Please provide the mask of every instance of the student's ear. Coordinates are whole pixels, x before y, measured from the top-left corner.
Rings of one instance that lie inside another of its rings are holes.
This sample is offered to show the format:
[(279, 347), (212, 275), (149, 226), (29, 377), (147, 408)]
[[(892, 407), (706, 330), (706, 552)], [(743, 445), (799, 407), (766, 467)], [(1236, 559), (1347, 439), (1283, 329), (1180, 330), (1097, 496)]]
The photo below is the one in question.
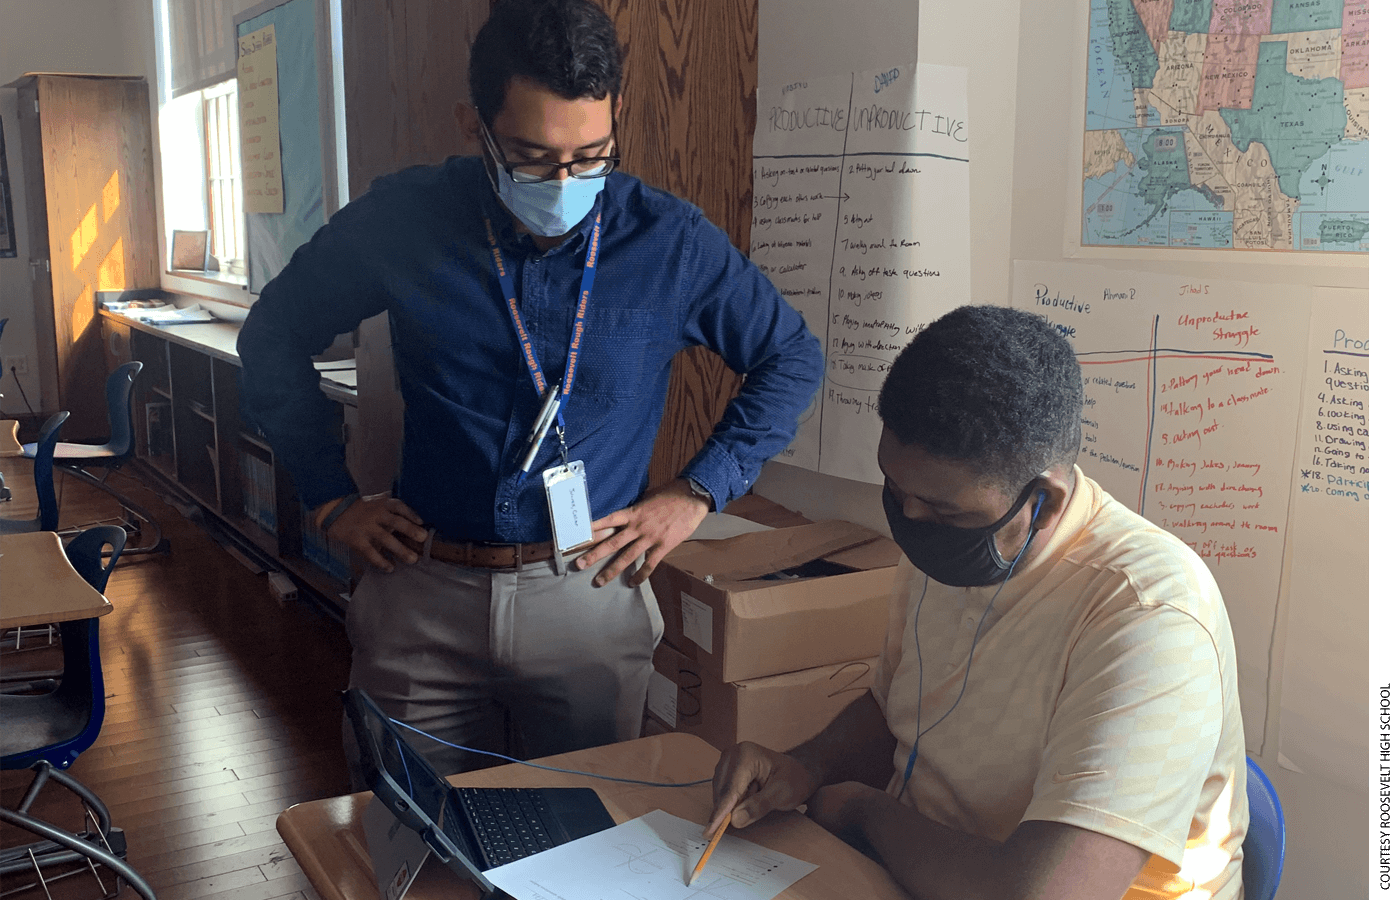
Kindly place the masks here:
[(1037, 530), (1041, 530), (1051, 526), (1067, 506), (1072, 486), (1062, 478), (1046, 472), (1042, 477), (1031, 499), (1032, 509), (1036, 511), (1031, 526)]
[(454, 106), (453, 111), (460, 133), (469, 143), (479, 145), (481, 137), (481, 124), (476, 111), (472, 105), (464, 101), (459, 101)]

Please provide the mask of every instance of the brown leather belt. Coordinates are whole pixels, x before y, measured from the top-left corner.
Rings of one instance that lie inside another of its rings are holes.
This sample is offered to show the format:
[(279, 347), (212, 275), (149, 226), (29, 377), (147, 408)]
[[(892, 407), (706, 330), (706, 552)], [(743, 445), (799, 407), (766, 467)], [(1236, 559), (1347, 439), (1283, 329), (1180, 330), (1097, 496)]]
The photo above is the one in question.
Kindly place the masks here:
[[(465, 541), (451, 541), (435, 535), (432, 541), (430, 556), (435, 559), (452, 564), (472, 568), (497, 569), (518, 569), (526, 564), (552, 559), (554, 552), (554, 545), (552, 541), (518, 544)], [(570, 558), (583, 552), (607, 535), (600, 535), (596, 540), (567, 552)], [(406, 545), (421, 555), (423, 546), (405, 537), (400, 537)]]

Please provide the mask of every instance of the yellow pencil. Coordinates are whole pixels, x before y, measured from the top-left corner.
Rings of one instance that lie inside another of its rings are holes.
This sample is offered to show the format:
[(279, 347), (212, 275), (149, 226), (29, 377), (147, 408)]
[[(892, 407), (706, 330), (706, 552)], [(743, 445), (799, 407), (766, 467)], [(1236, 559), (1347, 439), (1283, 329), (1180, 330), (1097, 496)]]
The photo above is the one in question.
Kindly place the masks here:
[(685, 885), (690, 886), (694, 879), (699, 876), (715, 848), (724, 834), (731, 821), (731, 814), (727, 814), (722, 820), (714, 836), (710, 841), (696, 865), (693, 871), (685, 880)]

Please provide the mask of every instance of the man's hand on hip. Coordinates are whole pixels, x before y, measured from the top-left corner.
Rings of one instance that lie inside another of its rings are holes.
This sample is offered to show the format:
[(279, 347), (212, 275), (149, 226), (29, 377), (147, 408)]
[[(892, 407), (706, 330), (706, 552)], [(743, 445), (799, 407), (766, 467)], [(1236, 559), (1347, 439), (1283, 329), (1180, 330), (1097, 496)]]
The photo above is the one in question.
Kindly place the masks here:
[(415, 541), (421, 546), (428, 534), (419, 515), (401, 500), (389, 496), (358, 499), (335, 519), (327, 531), (329, 537), (349, 546), (369, 564), (386, 573), (394, 571), (394, 560), (410, 565), (417, 562), (418, 554), (399, 540), (400, 535)]
[(648, 578), (662, 559), (678, 544), (690, 537), (709, 510), (709, 503), (693, 495), (685, 479), (678, 479), (648, 493), (635, 505), (617, 511), (592, 523), (594, 532), (614, 527), (617, 531), (581, 556), (573, 563), (577, 569), (585, 569), (612, 555), (612, 561), (593, 579), (594, 586), (601, 587), (620, 575), (633, 563), (645, 557), (644, 561), (628, 582), (628, 587), (637, 587)]

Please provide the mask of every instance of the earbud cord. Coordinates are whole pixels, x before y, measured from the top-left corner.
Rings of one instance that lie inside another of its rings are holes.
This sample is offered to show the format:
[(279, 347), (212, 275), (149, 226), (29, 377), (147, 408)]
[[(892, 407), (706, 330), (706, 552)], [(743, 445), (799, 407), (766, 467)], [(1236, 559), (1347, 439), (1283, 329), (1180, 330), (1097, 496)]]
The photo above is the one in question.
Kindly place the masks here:
[[(962, 699), (968, 682), (974, 652), (983, 625), (988, 614), (1035, 535), (1036, 529), (1032, 528), (1021, 548), (1008, 568), (1006, 575), (984, 610), (975, 631), (959, 693), (951, 707), (926, 729), (921, 729), (923, 669), (921, 646), (919, 638), (919, 620), (930, 577), (925, 574), (924, 585), (916, 610), (914, 629), (915, 646), (918, 669), (918, 696), (916, 700), (916, 736), (904, 770), (901, 787), (896, 799), (902, 799), (911, 779), (918, 753), (921, 738), (948, 717)], [(1032, 515), (1033, 524), (1044, 499), (1043, 495), (1038, 501)]]

